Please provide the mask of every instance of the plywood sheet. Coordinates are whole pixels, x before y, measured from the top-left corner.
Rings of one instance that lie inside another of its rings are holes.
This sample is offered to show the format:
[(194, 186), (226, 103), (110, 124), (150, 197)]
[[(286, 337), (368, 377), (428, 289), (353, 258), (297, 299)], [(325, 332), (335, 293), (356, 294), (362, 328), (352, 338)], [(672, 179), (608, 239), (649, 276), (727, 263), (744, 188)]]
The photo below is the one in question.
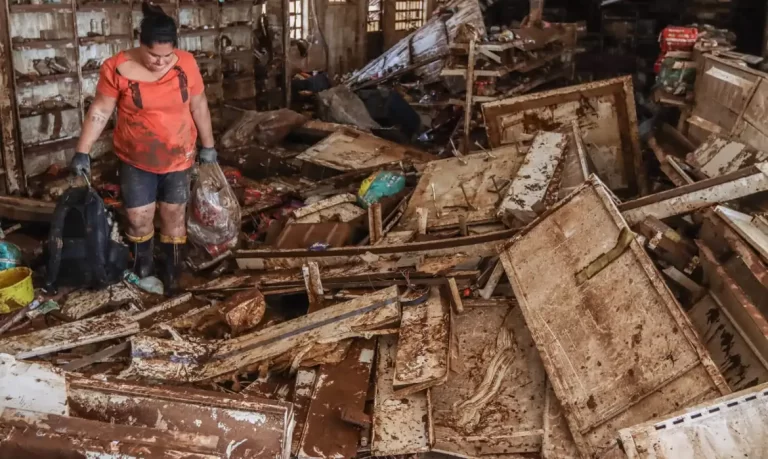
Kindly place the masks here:
[(697, 168), (705, 175), (710, 178), (737, 171), (739, 169), (764, 161), (768, 158), (768, 153), (758, 151), (739, 141), (729, 139), (719, 135), (712, 135), (693, 152), (688, 155), (687, 160), (692, 166)]
[(728, 225), (748, 242), (761, 256), (764, 260), (768, 261), (768, 234), (763, 229), (763, 227), (755, 222), (752, 216), (734, 210), (724, 206), (716, 206), (715, 211)]
[(763, 384), (713, 401), (683, 410), (658, 420), (620, 430), (620, 437), (628, 458), (633, 459), (647, 458), (662, 459), (739, 458), (764, 457), (768, 447), (768, 390), (768, 384)]
[(645, 174), (640, 148), (631, 77), (621, 77), (501, 100), (484, 104), (482, 108), (490, 144), (494, 147), (507, 144), (517, 144), (528, 141), (540, 130), (570, 132), (574, 121), (578, 124), (584, 143), (590, 146), (589, 157), (599, 175), (612, 190), (622, 190), (637, 191), (645, 182)]
[(373, 419), (373, 431), (371, 449), (374, 456), (393, 456), (428, 452), (431, 445), (431, 422), (429, 400), (429, 390), (419, 392), (404, 396), (395, 395), (393, 387), (397, 349), (397, 339), (393, 336), (379, 337)]
[(344, 172), (365, 169), (405, 161), (417, 163), (426, 162), (435, 158), (421, 151), (379, 138), (373, 135), (350, 129), (343, 129), (332, 134), (308, 149), (296, 158), (300, 160), (317, 165)]
[(456, 349), (456, 363), (448, 382), (432, 389), (433, 415), (435, 426), (435, 445), (432, 450), (462, 457), (474, 457), (491, 454), (536, 453), (541, 451), (545, 412), (546, 377), (542, 363), (519, 308), (510, 306), (509, 302), (499, 306), (467, 308), (463, 314), (456, 316), (454, 326)]
[[(698, 339), (691, 325), (639, 243), (632, 238), (623, 250), (615, 251), (622, 230), (629, 230), (604, 185), (593, 176), (584, 186), (514, 238), (500, 256), (554, 389), (563, 406), (570, 428), (581, 454), (600, 457), (617, 448), (614, 437), (616, 430), (729, 391), (726, 383)], [(610, 251), (612, 255), (602, 269), (592, 270), (589, 277), (580, 273)]]
[(495, 187), (501, 188), (514, 177), (523, 159), (516, 146), (507, 146), (492, 151), (493, 158), (481, 153), (467, 155), (463, 159), (454, 158), (432, 161), (425, 166), (418, 184), (403, 215), (400, 226), (412, 230), (418, 230), (418, 207), (429, 210), (427, 229), (433, 229), (458, 225), (460, 216), (464, 216), (469, 224), (496, 220), (495, 212), (499, 201), (499, 193)]

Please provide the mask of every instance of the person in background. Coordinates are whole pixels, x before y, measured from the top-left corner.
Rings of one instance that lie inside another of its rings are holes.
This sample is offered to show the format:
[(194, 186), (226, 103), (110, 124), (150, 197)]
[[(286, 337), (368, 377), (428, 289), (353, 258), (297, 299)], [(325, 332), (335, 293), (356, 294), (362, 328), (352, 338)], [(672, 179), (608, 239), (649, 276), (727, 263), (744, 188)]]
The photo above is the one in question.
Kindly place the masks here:
[(70, 167), (75, 174), (90, 176), (91, 163), (89, 152), (117, 107), (117, 115), (113, 141), (114, 150), (120, 161), (121, 191), (129, 222), (126, 236), (132, 248), (135, 274), (143, 278), (153, 273), (154, 216), (157, 207), (160, 218), (159, 240), (163, 260), (161, 274), (167, 295), (176, 292), (182, 257), (181, 252), (186, 242), (185, 205), (190, 195), (190, 170), (195, 160), (199, 135), (201, 147), (198, 157), (201, 163), (211, 163), (217, 160), (210, 115), (201, 74), (192, 53), (177, 49), (177, 30), (175, 21), (158, 7), (145, 3), (141, 4), (144, 17), (140, 25), (139, 47), (120, 52), (102, 63), (95, 98), (84, 121), (81, 134)]

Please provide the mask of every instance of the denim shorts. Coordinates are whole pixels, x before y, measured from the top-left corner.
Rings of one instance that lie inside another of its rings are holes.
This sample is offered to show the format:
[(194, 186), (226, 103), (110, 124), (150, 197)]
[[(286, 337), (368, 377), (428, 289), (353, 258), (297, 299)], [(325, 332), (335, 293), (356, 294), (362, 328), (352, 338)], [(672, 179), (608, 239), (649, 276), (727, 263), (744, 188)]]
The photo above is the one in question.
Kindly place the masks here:
[(120, 168), (121, 194), (123, 198), (125, 208), (135, 208), (144, 206), (158, 201), (171, 204), (183, 204), (188, 201), (190, 192), (190, 169), (163, 174), (157, 174), (139, 169), (121, 161)]

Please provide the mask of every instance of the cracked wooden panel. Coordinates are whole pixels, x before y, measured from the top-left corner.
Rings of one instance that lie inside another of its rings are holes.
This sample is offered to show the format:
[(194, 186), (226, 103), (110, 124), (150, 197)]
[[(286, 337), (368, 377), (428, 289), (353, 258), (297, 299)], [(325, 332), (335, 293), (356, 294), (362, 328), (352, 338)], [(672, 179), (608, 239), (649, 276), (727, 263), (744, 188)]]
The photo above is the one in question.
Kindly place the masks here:
[(444, 382), (448, 376), (449, 362), (450, 316), (448, 301), (442, 297), (440, 287), (431, 287), (426, 303), (403, 307), (399, 337), (394, 380), (393, 383), (397, 393), (403, 394), (412, 393)]
[(692, 326), (639, 243), (634, 239), (608, 264), (587, 279), (576, 276), (616, 247), (620, 234), (627, 226), (603, 184), (593, 176), (583, 187), (513, 239), (500, 256), (556, 394), (563, 406), (568, 424), (581, 453), (588, 456), (603, 457), (616, 451), (615, 433), (617, 429), (643, 422), (689, 404), (729, 392), (729, 388), (696, 335)]
[(544, 429), (546, 377), (542, 363), (519, 308), (503, 303), (499, 306), (466, 308), (465, 313), (454, 318), (455, 348), (455, 366), (447, 383), (432, 389), (435, 442), (434, 450), (461, 457), (525, 453), (537, 453), (541, 452)]

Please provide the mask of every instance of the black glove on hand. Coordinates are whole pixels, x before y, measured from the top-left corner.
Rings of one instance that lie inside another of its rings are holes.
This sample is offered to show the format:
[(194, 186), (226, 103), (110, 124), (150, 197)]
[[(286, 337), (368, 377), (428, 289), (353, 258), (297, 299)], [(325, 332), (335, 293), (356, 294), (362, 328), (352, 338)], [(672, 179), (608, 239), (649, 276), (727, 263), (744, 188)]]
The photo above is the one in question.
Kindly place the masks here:
[(217, 161), (217, 152), (215, 148), (208, 148), (202, 147), (199, 152), (199, 159), (201, 164), (216, 163)]
[(89, 154), (77, 152), (72, 159), (70, 166), (70, 170), (76, 175), (81, 175), (89, 178), (91, 174), (91, 160)]

